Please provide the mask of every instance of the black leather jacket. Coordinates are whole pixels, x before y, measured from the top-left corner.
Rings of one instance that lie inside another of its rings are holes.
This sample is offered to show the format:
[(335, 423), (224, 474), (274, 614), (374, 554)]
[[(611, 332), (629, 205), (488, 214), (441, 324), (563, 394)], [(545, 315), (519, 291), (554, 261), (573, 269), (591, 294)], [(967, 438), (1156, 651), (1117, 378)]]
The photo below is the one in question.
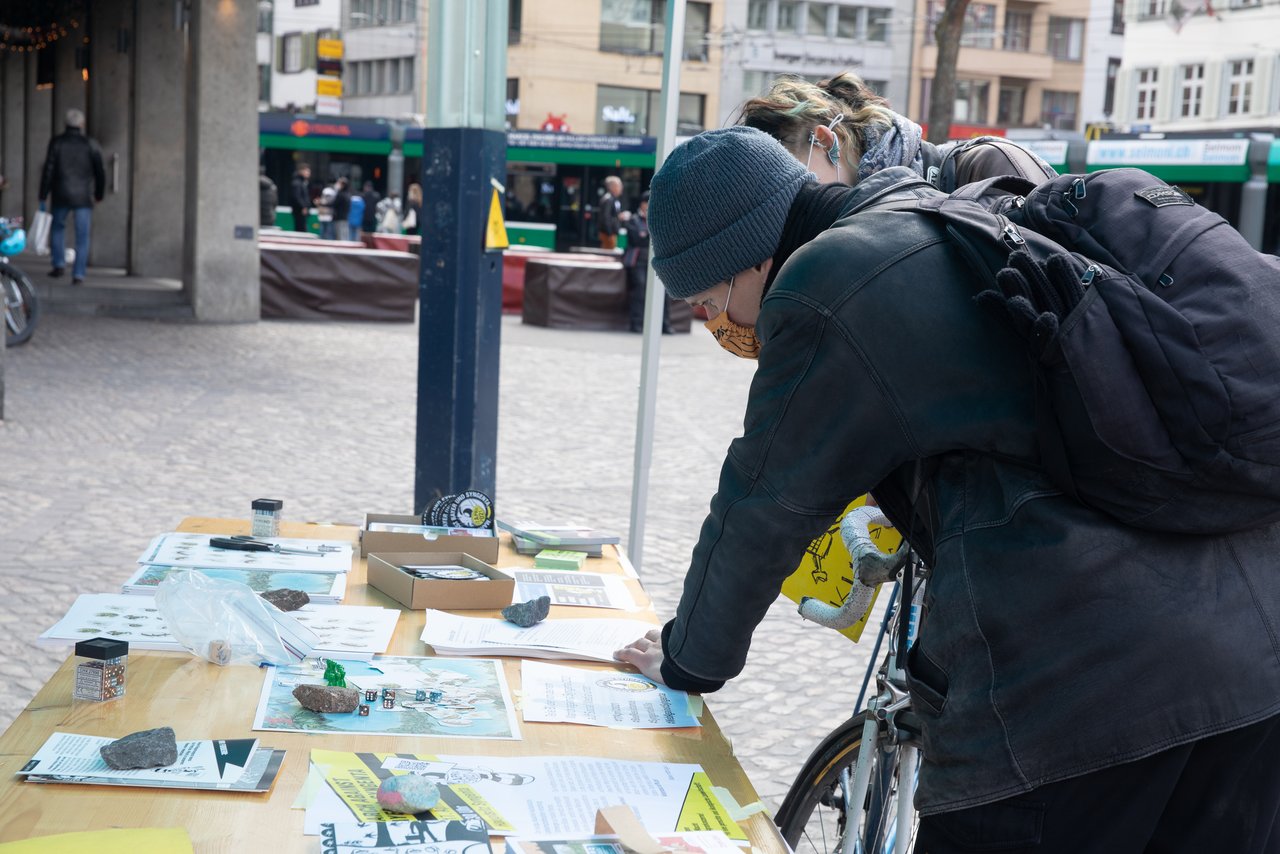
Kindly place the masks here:
[[(741, 671), (752, 633), (809, 543), (858, 495), (871, 489), (900, 530), (908, 530), (933, 567), (922, 634), (908, 661), (913, 698), (925, 721), (925, 749), (916, 802), (925, 814), (989, 802), (1270, 717), (1280, 710), (1280, 526), (1210, 537), (1162, 535), (1125, 527), (1061, 494), (1039, 466), (1033, 427), (1033, 380), (1025, 348), (1000, 318), (975, 305), (972, 295), (984, 287), (937, 223), (917, 212), (868, 210), (845, 217), (790, 258), (764, 301), (756, 329), (763, 345), (741, 436), (732, 443), (689, 570), (676, 617), (664, 627), (664, 678), (675, 687), (713, 689)], [(909, 174), (899, 167), (873, 175), (855, 187), (845, 211)], [(909, 521), (911, 481), (920, 459), (925, 482), (914, 525)]]
[(77, 128), (69, 128), (50, 141), (42, 172), (38, 197), (42, 201), (51, 196), (52, 205), (58, 207), (91, 207), (94, 201), (101, 201), (105, 191), (105, 174), (101, 152), (97, 143)]

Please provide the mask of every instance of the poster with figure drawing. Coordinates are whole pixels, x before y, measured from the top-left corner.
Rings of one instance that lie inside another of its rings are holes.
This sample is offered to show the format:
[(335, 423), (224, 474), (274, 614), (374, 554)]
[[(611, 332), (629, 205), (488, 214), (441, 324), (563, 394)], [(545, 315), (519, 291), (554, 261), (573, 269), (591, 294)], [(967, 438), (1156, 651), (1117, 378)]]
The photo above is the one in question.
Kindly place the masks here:
[[(152, 598), (126, 594), (81, 594), (62, 619), (39, 636), (38, 641), (43, 645), (69, 644), (92, 637), (107, 637), (127, 641), (131, 648), (182, 652), (182, 647), (170, 632), (166, 621)], [(399, 609), (383, 609), (378, 607), (310, 604), (287, 614), (317, 636), (314, 644), (309, 636), (306, 641), (314, 647), (313, 655), (320, 657), (369, 658), (384, 651), (389, 643), (400, 614)]]
[(293, 538), (256, 538), (261, 541), (290, 551), (250, 551), (212, 547), (209, 542), (217, 535), (190, 533), (166, 533), (154, 538), (137, 561), (141, 564), (193, 568), (228, 568), (290, 570), (297, 572), (348, 572), (351, 568), (353, 550), (351, 542)]
[[(247, 585), (256, 593), (260, 594), (269, 590), (286, 588), (306, 592), (313, 602), (324, 604), (340, 604), (345, 594), (347, 575), (343, 572), (297, 572), (285, 570), (251, 569), (221, 569), (203, 568), (195, 570), (211, 578), (236, 581)], [(143, 565), (122, 586), (122, 593), (153, 595), (160, 583), (172, 573), (186, 570), (180, 567)]]
[(348, 713), (318, 713), (303, 708), (291, 693), (298, 684), (323, 684), (324, 663), (313, 659), (286, 667), (268, 667), (253, 726), (254, 730), (302, 732), (519, 739), (520, 735), (511, 696), (500, 661), (488, 659), (457, 659), (384, 656), (366, 660), (342, 660), (347, 685), (361, 690), (361, 709)]

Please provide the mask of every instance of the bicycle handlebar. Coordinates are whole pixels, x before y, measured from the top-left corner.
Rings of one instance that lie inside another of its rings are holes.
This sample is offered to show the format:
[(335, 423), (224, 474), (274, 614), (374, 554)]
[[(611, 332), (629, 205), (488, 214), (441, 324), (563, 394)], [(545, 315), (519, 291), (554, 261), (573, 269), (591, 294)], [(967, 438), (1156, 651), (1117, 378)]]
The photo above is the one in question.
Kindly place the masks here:
[(882, 583), (893, 580), (905, 561), (909, 551), (905, 544), (892, 554), (882, 553), (870, 537), (869, 528), (871, 524), (888, 525), (888, 522), (878, 508), (863, 506), (850, 511), (841, 523), (841, 536), (851, 556), (855, 581), (840, 607), (833, 606), (812, 597), (803, 597), (798, 610), (803, 618), (837, 630), (848, 628), (858, 622), (866, 612), (876, 587)]

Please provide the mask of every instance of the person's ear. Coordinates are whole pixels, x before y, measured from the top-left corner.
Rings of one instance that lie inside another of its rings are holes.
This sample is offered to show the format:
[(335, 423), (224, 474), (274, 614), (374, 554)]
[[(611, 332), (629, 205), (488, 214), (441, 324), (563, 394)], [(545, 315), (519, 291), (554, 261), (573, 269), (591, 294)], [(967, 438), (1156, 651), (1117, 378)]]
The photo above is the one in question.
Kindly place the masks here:
[(762, 276), (767, 277), (772, 267), (773, 257), (767, 258), (755, 267), (761, 274)]
[(825, 149), (830, 150), (837, 140), (832, 129), (824, 125), (817, 125), (813, 131), (813, 136), (816, 143)]

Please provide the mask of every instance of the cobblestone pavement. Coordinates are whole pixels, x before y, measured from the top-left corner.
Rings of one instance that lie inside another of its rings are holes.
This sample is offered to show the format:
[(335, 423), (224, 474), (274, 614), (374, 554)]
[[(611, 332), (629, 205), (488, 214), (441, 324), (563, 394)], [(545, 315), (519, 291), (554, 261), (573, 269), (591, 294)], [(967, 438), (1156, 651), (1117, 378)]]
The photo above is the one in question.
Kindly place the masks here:
[[(149, 538), (191, 515), (244, 517), (253, 496), (281, 496), (286, 519), (359, 524), (365, 511), (395, 512), (412, 505), (417, 328), (410, 325), (282, 322), (219, 326), (168, 324), (132, 320), (47, 316), (29, 345), (7, 352), (7, 421), (0, 423), (0, 598), (0, 728), (9, 724), (67, 653), (38, 647), (34, 637), (60, 617), (77, 593), (116, 591)], [(508, 316), (503, 323), (497, 502), (504, 517), (582, 518), (625, 535), (628, 524), (641, 346), (639, 335), (534, 329)], [(673, 614), (690, 552), (714, 490), (725, 449), (740, 427), (753, 365), (720, 352), (710, 337), (696, 327), (692, 335), (663, 336), (648, 524), (642, 573), (661, 617)], [(766, 805), (775, 808), (811, 747), (851, 710), (870, 649), (801, 621), (788, 601), (777, 602), (760, 628), (744, 674), (708, 701)]]

